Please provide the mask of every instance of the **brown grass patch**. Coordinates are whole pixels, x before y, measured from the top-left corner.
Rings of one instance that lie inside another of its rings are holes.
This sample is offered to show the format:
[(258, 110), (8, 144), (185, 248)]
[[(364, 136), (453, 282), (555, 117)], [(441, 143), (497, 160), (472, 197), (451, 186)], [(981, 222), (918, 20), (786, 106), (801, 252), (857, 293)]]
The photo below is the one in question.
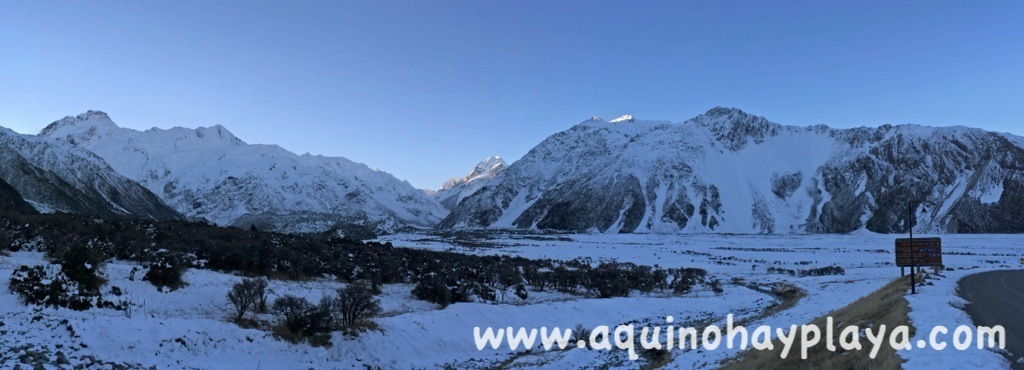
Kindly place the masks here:
[[(909, 277), (897, 279), (880, 289), (847, 306), (813, 320), (811, 324), (817, 325), (821, 330), (821, 341), (808, 351), (807, 360), (801, 360), (799, 334), (790, 349), (786, 359), (780, 359), (783, 345), (780, 340), (773, 341), (774, 349), (762, 351), (750, 350), (724, 364), (723, 369), (899, 369), (903, 361), (888, 344), (889, 334), (895, 326), (909, 325), (909, 306), (904, 296), (909, 286)], [(859, 338), (863, 350), (844, 351), (839, 345), (839, 335), (844, 327), (855, 325), (862, 329), (867, 327), (878, 328), (882, 325), (886, 326), (885, 340), (874, 359), (869, 358), (872, 345), (862, 333)], [(834, 352), (826, 350), (825, 330), (828, 316), (833, 317), (834, 343), (838, 351)], [(910, 326), (910, 338), (914, 335), (914, 328)]]

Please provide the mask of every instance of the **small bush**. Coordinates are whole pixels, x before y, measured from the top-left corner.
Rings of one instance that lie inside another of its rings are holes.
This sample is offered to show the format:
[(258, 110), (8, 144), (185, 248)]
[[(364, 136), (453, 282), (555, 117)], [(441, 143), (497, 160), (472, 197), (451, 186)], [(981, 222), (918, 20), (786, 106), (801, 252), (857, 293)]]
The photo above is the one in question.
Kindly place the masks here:
[(429, 277), (419, 281), (417, 285), (413, 288), (412, 294), (418, 299), (434, 303), (444, 307), (456, 302), (453, 292), (442, 279), (435, 277)]
[(20, 296), (24, 303), (28, 304), (69, 308), (80, 311), (87, 310), (93, 306), (93, 297), (80, 290), (78, 283), (68, 278), (56, 265), (30, 267), (22, 265), (12, 273), (9, 285), (10, 290)]
[(708, 281), (707, 285), (712, 292), (713, 292), (717, 295), (720, 295), (724, 293), (724, 289), (720, 280), (718, 279), (713, 279), (709, 281)]
[(268, 290), (269, 282), (267, 278), (263, 277), (257, 277), (255, 283), (255, 287), (257, 295), (256, 308), (257, 312), (263, 313), (267, 312), (269, 308), (267, 304), (268, 294)]
[(338, 312), (337, 297), (330, 295), (323, 297), (318, 305), (314, 305), (304, 298), (286, 295), (275, 300), (272, 311), (281, 316), (281, 323), (274, 329), (274, 333), (286, 340), (295, 343), (307, 341), (314, 346), (330, 346), (329, 333), (336, 328), (336, 313)]
[(328, 333), (339, 327), (337, 315), (340, 311), (340, 301), (336, 296), (330, 295), (322, 297), (319, 305), (313, 306), (306, 316), (306, 326), (303, 330), (307, 333), (313, 335), (324, 333)]
[(312, 305), (304, 298), (291, 295), (287, 295), (275, 299), (273, 306), (273, 312), (281, 316), (283, 320), (283, 326), (288, 329), (291, 333), (301, 334), (306, 325), (305, 322), (308, 312), (312, 309)]
[(572, 333), (572, 338), (570, 343), (574, 343), (581, 340), (589, 345), (590, 337), (592, 332), (590, 328), (581, 324), (577, 324)]
[(672, 278), (672, 282), (669, 284), (675, 294), (685, 294), (689, 293), (694, 285), (705, 282), (706, 280), (707, 271), (699, 268), (684, 268), (673, 271)]
[(587, 285), (588, 290), (600, 298), (625, 297), (629, 295), (630, 291), (630, 282), (626, 271), (614, 265), (606, 264), (602, 264), (592, 270)]
[(529, 298), (529, 293), (525, 285), (521, 283), (515, 286), (515, 293), (517, 297), (521, 300), (525, 300)]
[(370, 286), (361, 282), (356, 282), (338, 290), (337, 305), (339, 324), (343, 327), (350, 327), (367, 318), (380, 314), (381, 309), (379, 300), (374, 298)]
[(100, 249), (94, 247), (90, 244), (75, 244), (62, 253), (57, 260), (61, 267), (62, 272), (71, 280), (77, 283), (79, 288), (84, 294), (91, 295), (97, 295), (105, 281), (100, 275), (103, 266), (106, 258)]
[(771, 274), (787, 274), (791, 276), (795, 276), (797, 275), (797, 271), (790, 269), (780, 268), (771, 266), (767, 268), (767, 272)]
[(845, 271), (842, 267), (838, 266), (830, 266), (824, 267), (811, 269), (807, 270), (800, 270), (798, 274), (802, 277), (807, 276), (817, 276), (840, 275), (845, 275)]
[(234, 316), (234, 320), (238, 322), (242, 321), (246, 313), (253, 309), (259, 300), (259, 286), (256, 279), (245, 278), (240, 282), (234, 285), (227, 295), (228, 299), (235, 308)]
[(149, 282), (158, 288), (162, 289), (165, 287), (172, 291), (183, 287), (185, 283), (182, 278), (187, 267), (182, 258), (175, 254), (164, 250), (156, 252), (155, 261), (149, 265), (149, 269), (142, 279)]

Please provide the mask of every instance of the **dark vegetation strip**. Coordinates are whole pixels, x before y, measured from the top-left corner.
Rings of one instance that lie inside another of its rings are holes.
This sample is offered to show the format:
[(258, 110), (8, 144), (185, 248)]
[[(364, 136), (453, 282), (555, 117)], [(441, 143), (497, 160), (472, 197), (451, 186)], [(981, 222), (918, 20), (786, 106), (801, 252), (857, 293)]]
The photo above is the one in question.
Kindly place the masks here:
[[(14, 251), (25, 249), (44, 251), (49, 258), (62, 266), (62, 272), (78, 283), (83, 292), (97, 293), (103, 283), (100, 272), (103, 262), (113, 258), (137, 262), (149, 268), (144, 278), (158, 286), (175, 289), (183, 284), (180, 280), (184, 268), (200, 268), (246, 275), (293, 279), (304, 279), (329, 276), (344, 282), (366, 281), (376, 292), (380, 285), (398, 283), (415, 284), (414, 295), (420, 299), (444, 305), (476, 299), (484, 301), (504, 301), (506, 294), (515, 294), (525, 299), (529, 292), (550, 290), (602, 298), (626, 296), (633, 291), (647, 292), (664, 291), (682, 294), (703, 283), (718, 293), (722, 290), (720, 281), (708, 277), (706, 270), (694, 268), (663, 268), (625, 263), (596, 263), (584, 258), (567, 261), (501, 256), (481, 256), (395, 247), (389, 243), (364, 242), (323, 234), (284, 234), (182, 221), (157, 222), (126, 219), (106, 219), (68, 214), (32, 215), (9, 213), (0, 217), (0, 250), (5, 246)], [(23, 271), (23, 276), (44, 271)], [(91, 266), (87, 271), (80, 271), (78, 266)]]

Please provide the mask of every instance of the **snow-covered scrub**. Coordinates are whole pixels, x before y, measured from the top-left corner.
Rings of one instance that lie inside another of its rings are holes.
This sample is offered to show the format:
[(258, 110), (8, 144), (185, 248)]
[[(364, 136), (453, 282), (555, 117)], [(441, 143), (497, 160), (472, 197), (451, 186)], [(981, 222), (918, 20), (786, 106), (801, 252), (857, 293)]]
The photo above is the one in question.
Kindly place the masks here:
[[(489, 368), (499, 365), (563, 368), (607, 365), (637, 369), (652, 360), (644, 356), (633, 362), (624, 351), (599, 351), (573, 348), (559, 351), (494, 349), (478, 350), (473, 339), (473, 328), (565, 328), (627, 325), (665, 327), (668, 315), (680, 326), (725, 325), (725, 317), (731, 313), (748, 328), (764, 325), (784, 328), (805, 323), (852, 302), (899, 276), (899, 269), (893, 265), (893, 236), (872, 234), (854, 235), (771, 236), (550, 234), (499, 233), (488, 236), (486, 245), (444, 236), (406, 234), (387, 237), (386, 241), (402, 246), (476, 254), (569, 260), (590, 255), (596, 263), (615, 261), (666, 267), (700, 267), (723, 283), (721, 295), (702, 285), (685, 294), (632, 292), (628, 297), (597, 299), (551, 291), (530, 291), (529, 298), (500, 304), (479, 302), (455, 303), (445, 308), (413, 298), (411, 284), (385, 284), (374, 298), (380, 300), (381, 314), (373, 319), (377, 327), (353, 336), (338, 332), (330, 333), (331, 346), (321, 347), (285, 341), (266, 330), (246, 329), (232, 322), (233, 308), (226, 295), (243, 277), (200, 269), (186, 269), (180, 289), (162, 291), (133, 273), (144, 266), (116, 260), (106, 263), (104, 295), (116, 286), (131, 309), (93, 308), (85, 311), (24, 305), (7, 285), (17, 267), (48, 264), (39, 252), (15, 252), (0, 258), (0, 344), (0, 367), (42, 362), (51, 366), (85, 364), (124, 364), (163, 368), (358, 368), (378, 366), (385, 368), (430, 368), (448, 366), (463, 368)], [(954, 293), (956, 279), (971, 273), (1017, 265), (1022, 250), (1017, 235), (944, 235), (943, 240), (947, 270), (927, 281), (910, 299), (912, 324), (917, 328), (916, 341), (934, 325), (971, 325)], [(1006, 364), (998, 354), (985, 350), (920, 351), (900, 351), (908, 369), (963, 363), (992, 369)], [(303, 281), (269, 280), (268, 302), (290, 294), (316, 303), (347, 285), (329, 278)], [(715, 350), (672, 350), (664, 359), (670, 368), (714, 368), (740, 351), (722, 346)], [(769, 310), (779, 300), (755, 288), (782, 282), (799, 288), (807, 294), (793, 307), (779, 311)], [(807, 271), (822, 267), (842, 267), (844, 275), (803, 276), (767, 272), (768, 267)], [(270, 323), (280, 319), (270, 312), (246, 316)]]
[[(746, 323), (748, 328), (764, 325), (786, 328), (811, 322), (815, 318), (853, 302), (900, 276), (900, 269), (894, 265), (894, 235), (863, 233), (852, 235), (713, 235), (539, 234), (495, 231), (487, 234), (486, 242), (469, 237), (472, 233), (433, 235), (406, 234), (387, 236), (379, 239), (400, 245), (461, 253), (514, 255), (532, 258), (570, 259), (583, 255), (606, 261), (614, 260), (670, 267), (683, 265), (701, 267), (727, 281), (735, 279), (763, 284), (781, 281), (795, 285), (807, 294), (795, 307)], [(944, 325), (951, 328), (972, 323), (960, 308), (964, 301), (955, 294), (956, 281), (963, 276), (993, 269), (1017, 268), (1020, 257), (1024, 256), (1024, 248), (1018, 235), (942, 235), (945, 266), (949, 269), (926, 281), (931, 284), (918, 288), (918, 294), (907, 296), (911, 307), (910, 318), (917, 331), (912, 343), (927, 335), (933, 326)], [(989, 368), (1004, 368), (1005, 360), (996, 352), (972, 348), (963, 352), (950, 348), (943, 351), (919, 350), (900, 351), (907, 368), (934, 368), (934, 364), (968, 364)], [(737, 355), (740, 351), (722, 347), (715, 351), (698, 351), (674, 352), (670, 365), (681, 368), (715, 368), (719, 362)], [(534, 356), (519, 356), (515, 363), (577, 366), (576, 360), (566, 360), (569, 356), (541, 353)], [(769, 273), (767, 268), (805, 270), (828, 266), (843, 268), (844, 275), (809, 276)], [(610, 358), (590, 358), (581, 364), (602, 364)], [(649, 317), (653, 325), (664, 325), (663, 317)], [(726, 293), (743, 288), (732, 285), (726, 285)], [(723, 317), (714, 324), (725, 326)], [(616, 361), (623, 361), (624, 357), (615, 357)]]
[[(43, 254), (35, 252), (13, 252), (10, 257), (0, 257), (0, 318), (7, 333), (0, 341), (0, 347), (41, 353), (48, 363), (57, 363), (57, 351), (70, 365), (102, 363), (131, 364), (164, 368), (196, 367), (203, 368), (344, 368), (375, 364), (389, 368), (402, 368), (464, 362), (485, 357), (491, 363), (509, 357), (508, 351), (477, 352), (468, 334), (477, 325), (541, 326), (552, 319), (564, 327), (626, 322), (635, 319), (633, 304), (641, 304), (659, 315), (673, 314), (693, 320), (732, 312), (749, 312), (751, 306), (766, 305), (771, 299), (750, 291), (738, 290), (718, 296), (705, 292), (692, 295), (693, 304), (681, 311), (674, 308), (682, 298), (651, 296), (599, 300), (547, 293), (513, 304), (459, 303), (442, 310), (437, 306), (413, 299), (410, 285), (385, 285), (379, 299), (383, 310), (376, 330), (365, 332), (354, 338), (334, 332), (331, 347), (321, 348), (283, 341), (264, 331), (242, 328), (231, 322), (232, 307), (224, 295), (243, 278), (204, 270), (189, 269), (182, 278), (187, 284), (174, 291), (162, 290), (131, 277), (138, 265), (120, 261), (109, 262), (106, 267), (107, 287), (117, 287), (123, 299), (132, 304), (128, 310), (98, 309), (83, 311), (25, 306), (5, 286), (16, 266), (46, 264)], [(285, 295), (294, 295), (316, 302), (344, 285), (328, 280), (315, 280), (306, 282), (271, 281), (269, 289), (272, 300)], [(2, 361), (9, 366), (21, 360), (16, 351)], [(256, 320), (275, 320), (273, 316), (259, 315)]]

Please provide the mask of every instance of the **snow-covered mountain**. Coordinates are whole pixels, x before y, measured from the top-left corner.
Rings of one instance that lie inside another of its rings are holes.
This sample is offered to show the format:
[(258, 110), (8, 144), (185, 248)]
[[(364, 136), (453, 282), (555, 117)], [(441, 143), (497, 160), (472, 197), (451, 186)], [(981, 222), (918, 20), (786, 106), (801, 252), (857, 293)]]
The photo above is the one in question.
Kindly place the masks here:
[(5, 128), (0, 128), (0, 178), (4, 184), (3, 198), (12, 209), (24, 211), (23, 203), (15, 199), (19, 197), (38, 211), (46, 213), (59, 212), (86, 214), (108, 217), (113, 216), (125, 216), (159, 220), (183, 219), (181, 215), (169, 207), (147, 189), (115, 172), (105, 161), (88, 151), (66, 145), (61, 145), (29, 135), (22, 135)]
[(439, 202), (447, 209), (453, 209), (462, 199), (478, 190), (487, 183), (508, 167), (505, 161), (499, 156), (492, 156), (482, 161), (475, 166), (473, 170), (463, 177), (458, 177), (450, 179), (443, 184), (441, 189), (433, 194), (433, 198)]
[(168, 204), (190, 218), (205, 219), (220, 225), (255, 226), (281, 231), (321, 231), (342, 225), (354, 224), (369, 225), (379, 231), (391, 230), (404, 225), (432, 227), (448, 213), (446, 209), (409, 184), (389, 174), (343, 158), (295, 154), (275, 145), (252, 145), (245, 143), (220, 125), (195, 129), (177, 128), (140, 131), (118, 127), (105, 113), (91, 111), (74, 117), (67, 117), (51, 124), (40, 132), (39, 136), (57, 143), (68, 143), (95, 153), (108, 161), (114, 170), (151, 190)]
[(596, 117), (547, 138), (478, 191), (466, 197), (438, 227), (444, 228), (473, 227), (553, 229), (602, 232), (845, 233), (863, 230), (886, 233), (907, 231), (911, 216), (916, 230), (923, 232), (1024, 232), (1024, 151), (1021, 137), (962, 127), (936, 128), (910, 125), (832, 129), (823, 125), (808, 127), (784, 126), (736, 109), (716, 108), (682, 123), (620, 119), (608, 123)]

